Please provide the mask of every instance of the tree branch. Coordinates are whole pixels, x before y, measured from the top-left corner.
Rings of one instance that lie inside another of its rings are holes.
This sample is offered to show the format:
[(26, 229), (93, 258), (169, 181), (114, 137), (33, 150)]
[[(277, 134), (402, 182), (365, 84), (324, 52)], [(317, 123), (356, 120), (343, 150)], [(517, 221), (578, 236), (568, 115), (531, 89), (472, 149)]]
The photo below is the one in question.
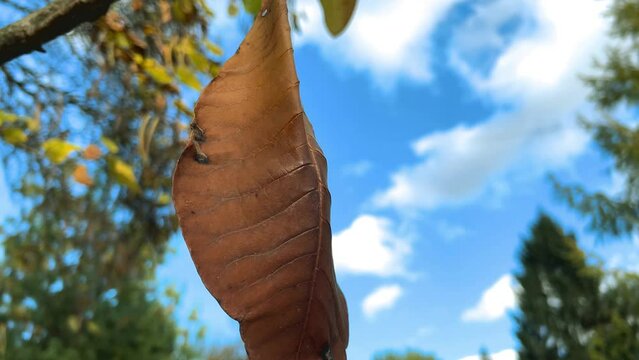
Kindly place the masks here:
[(28, 15), (24, 18), (1, 29), (0, 30), (0, 66), (22, 55), (35, 51), (43, 51), (42, 46), (57, 37), (67, 33), (83, 23), (95, 21), (107, 12), (111, 4), (118, 0), (54, 0), (48, 5)]

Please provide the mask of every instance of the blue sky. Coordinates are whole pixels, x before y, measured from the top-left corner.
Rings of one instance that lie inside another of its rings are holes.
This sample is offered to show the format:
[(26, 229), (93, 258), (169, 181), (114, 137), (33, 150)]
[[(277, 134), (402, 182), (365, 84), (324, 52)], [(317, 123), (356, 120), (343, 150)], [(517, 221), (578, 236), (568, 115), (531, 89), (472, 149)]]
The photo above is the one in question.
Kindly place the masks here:
[[(639, 262), (639, 242), (630, 240), (610, 245), (596, 245), (594, 236), (586, 231), (585, 221), (556, 200), (548, 180), (548, 173), (615, 194), (622, 179), (611, 171), (609, 159), (602, 157), (576, 122), (577, 115), (596, 115), (587, 101), (587, 90), (576, 75), (592, 73), (592, 57), (604, 55), (608, 22), (602, 15), (609, 2), (597, 0), (361, 0), (348, 30), (339, 39), (331, 39), (324, 28), (317, 0), (297, 0), (298, 9), (305, 13), (301, 34), (295, 35), (296, 58), (304, 106), (329, 162), (329, 184), (333, 198), (332, 220), (334, 253), (338, 279), (349, 303), (351, 340), (348, 351), (351, 360), (369, 359), (380, 350), (412, 348), (432, 352), (446, 360), (472, 360), (483, 345), (496, 355), (495, 360), (514, 359), (515, 340), (511, 315), (516, 303), (511, 273), (517, 270), (517, 253), (532, 221), (542, 209), (557, 218), (565, 227), (579, 234), (583, 247), (606, 261), (607, 266), (628, 268)], [(201, 322), (208, 326), (207, 343), (228, 344), (240, 341), (236, 324), (226, 316), (202, 285), (180, 236), (171, 240), (175, 251), (157, 273), (162, 285), (173, 284), (183, 295), (179, 317), (184, 320), (195, 307), (200, 313)], [(233, 54), (248, 26), (247, 21), (221, 18), (214, 21), (212, 39), (222, 39), (228, 54)], [(0, 198), (6, 198), (7, 190), (0, 185)]]

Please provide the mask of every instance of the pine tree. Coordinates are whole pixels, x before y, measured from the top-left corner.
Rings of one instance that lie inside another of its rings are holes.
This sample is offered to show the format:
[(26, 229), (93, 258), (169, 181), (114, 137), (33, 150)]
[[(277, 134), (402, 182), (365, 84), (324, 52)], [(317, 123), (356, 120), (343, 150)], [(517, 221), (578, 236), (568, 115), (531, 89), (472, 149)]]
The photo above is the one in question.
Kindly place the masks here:
[(596, 331), (589, 345), (591, 360), (606, 360), (610, 359), (621, 360), (636, 360), (639, 353), (639, 274), (629, 273), (614, 273), (610, 277), (601, 295), (601, 310), (603, 321), (597, 326)]
[(520, 313), (516, 316), (517, 334), (520, 344), (519, 355), (521, 360), (555, 359), (588, 360), (588, 342), (599, 319), (598, 308), (598, 294), (602, 279), (602, 271), (595, 266), (589, 265), (587, 257), (579, 248), (573, 235), (567, 234), (548, 216), (542, 214), (533, 226), (530, 237), (525, 240), (520, 256), (520, 260), (523, 268), (517, 277), (520, 286), (519, 297)]
[[(639, 231), (639, 130), (635, 114), (625, 119), (616, 119), (609, 112), (620, 104), (635, 109), (639, 103), (639, 22), (639, 0), (615, 0), (609, 12), (612, 22), (612, 36), (616, 38), (614, 46), (609, 47), (606, 60), (597, 62), (599, 73), (584, 78), (591, 91), (591, 98), (601, 111), (601, 120), (583, 120), (587, 130), (591, 132), (596, 143), (604, 153), (614, 159), (614, 170), (626, 180), (623, 189), (619, 194), (612, 195), (601, 191), (591, 192), (581, 185), (566, 186), (554, 181), (559, 193), (570, 205), (589, 219), (592, 229), (602, 234), (617, 236), (626, 236)], [(634, 110), (627, 113), (633, 114)]]

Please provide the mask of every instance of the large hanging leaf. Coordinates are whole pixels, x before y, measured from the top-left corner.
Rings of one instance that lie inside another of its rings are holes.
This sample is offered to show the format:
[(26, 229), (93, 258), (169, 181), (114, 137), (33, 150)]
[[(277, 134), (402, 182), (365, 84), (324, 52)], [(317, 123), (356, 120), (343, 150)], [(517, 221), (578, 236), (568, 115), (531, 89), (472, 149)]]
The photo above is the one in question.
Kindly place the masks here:
[(330, 197), (327, 185), (327, 163), (316, 141), (311, 125), (302, 108), (294, 62), (285, 0), (265, 0), (252, 28), (235, 56), (225, 64), (217, 78), (203, 92), (196, 106), (193, 139), (180, 158), (174, 176), (173, 197), (185, 240), (204, 284), (228, 314), (240, 322), (241, 334), (251, 360), (295, 360), (346, 359), (345, 351), (348, 341), (348, 323), (345, 299), (336, 282), (332, 256), (330, 222)]
[(337, 36), (345, 29), (351, 18), (356, 4), (356, 0), (321, 0), (321, 4), (323, 8), (325, 21), (327, 27), (333, 36)]

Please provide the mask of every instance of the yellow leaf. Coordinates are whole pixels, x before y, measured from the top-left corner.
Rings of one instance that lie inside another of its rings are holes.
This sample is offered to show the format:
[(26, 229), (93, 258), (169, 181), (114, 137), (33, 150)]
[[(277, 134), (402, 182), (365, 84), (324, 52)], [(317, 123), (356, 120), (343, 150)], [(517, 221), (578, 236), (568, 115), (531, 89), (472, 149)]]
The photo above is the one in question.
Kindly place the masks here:
[(0, 125), (1, 125), (5, 122), (14, 122), (19, 119), (19, 116), (18, 116), (14, 114), (5, 112), (1, 110), (0, 111)]
[(102, 154), (101, 150), (100, 149), (97, 145), (93, 144), (87, 146), (84, 151), (83, 154), (84, 158), (88, 160), (96, 160), (100, 158)]
[(171, 198), (169, 194), (165, 193), (162, 193), (158, 196), (157, 203), (162, 206), (170, 204), (171, 200)]
[(53, 138), (44, 142), (42, 146), (44, 150), (45, 154), (53, 163), (57, 164), (61, 163), (67, 159), (73, 152), (79, 149), (79, 147), (75, 145), (58, 138)]
[(177, 99), (174, 102), (174, 104), (178, 110), (188, 116), (193, 117), (194, 115), (193, 111), (182, 102), (181, 100)]
[(135, 192), (139, 192), (140, 188), (133, 170), (132, 166), (128, 164), (122, 160), (118, 158), (112, 158), (108, 163), (109, 169), (109, 173), (114, 176), (116, 181), (126, 186), (130, 189)]
[(100, 334), (101, 330), (99, 326), (99, 325), (92, 321), (89, 321), (87, 324), (87, 328), (90, 333), (96, 335)]
[(72, 332), (76, 333), (80, 330), (81, 326), (81, 321), (79, 317), (77, 316), (72, 315), (67, 318), (67, 324), (69, 328)]
[(39, 130), (40, 126), (40, 122), (39, 118), (29, 118), (25, 120), (26, 122), (27, 129), (28, 129), (31, 131), (35, 131)]
[(82, 165), (77, 165), (73, 173), (73, 177), (76, 182), (89, 186), (93, 185), (93, 181), (91, 177), (89, 175), (86, 166)]
[(167, 85), (172, 83), (172, 79), (167, 70), (159, 63), (154, 59), (148, 58), (143, 60), (142, 66), (145, 71), (153, 80), (162, 85)]
[(118, 153), (119, 149), (118, 145), (112, 140), (106, 137), (102, 137), (101, 140), (101, 141), (107, 149), (109, 152), (114, 154)]
[(219, 46), (217, 44), (213, 43), (210, 41), (205, 39), (205, 45), (210, 52), (217, 56), (222, 56), (223, 54), (223, 49)]
[(118, 48), (126, 50), (130, 48), (131, 43), (128, 38), (126, 34), (123, 32), (116, 32), (114, 36), (114, 41)]
[(0, 131), (0, 136), (8, 143), (14, 145), (18, 145), (23, 143), (27, 141), (27, 136), (21, 129), (15, 128), (8, 128)]
[(176, 69), (176, 74), (179, 80), (186, 85), (196, 90), (201, 90), (201, 85), (197, 77), (188, 67), (184, 66), (178, 66)]

